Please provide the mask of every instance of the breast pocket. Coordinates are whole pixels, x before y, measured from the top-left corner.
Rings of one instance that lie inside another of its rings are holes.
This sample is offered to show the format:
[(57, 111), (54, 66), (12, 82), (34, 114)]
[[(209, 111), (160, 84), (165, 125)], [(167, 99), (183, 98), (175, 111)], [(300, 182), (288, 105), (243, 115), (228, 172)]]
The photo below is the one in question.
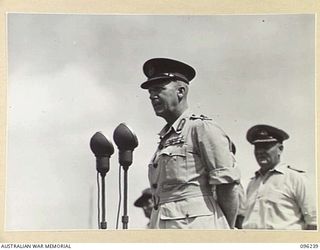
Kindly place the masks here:
[(280, 192), (274, 191), (273, 192), (269, 192), (266, 197), (266, 201), (270, 203), (274, 203), (276, 204), (280, 202), (281, 200), (281, 196), (282, 196)]
[(150, 163), (148, 166), (148, 176), (150, 184), (151, 185), (152, 185), (156, 183), (158, 183), (159, 177), (159, 172), (158, 170), (153, 163)]
[(274, 188), (271, 188), (267, 189), (264, 195), (267, 202), (268, 203), (273, 206), (274, 205), (280, 206), (283, 205), (288, 202), (291, 198), (282, 190), (278, 190)]
[(165, 175), (165, 179), (163, 183), (164, 186), (167, 185), (178, 183), (183, 183), (187, 181), (188, 171), (187, 167), (186, 152), (186, 146), (184, 145), (173, 145), (167, 147), (162, 150), (159, 156), (158, 160), (158, 164), (161, 165), (162, 170), (164, 175)]

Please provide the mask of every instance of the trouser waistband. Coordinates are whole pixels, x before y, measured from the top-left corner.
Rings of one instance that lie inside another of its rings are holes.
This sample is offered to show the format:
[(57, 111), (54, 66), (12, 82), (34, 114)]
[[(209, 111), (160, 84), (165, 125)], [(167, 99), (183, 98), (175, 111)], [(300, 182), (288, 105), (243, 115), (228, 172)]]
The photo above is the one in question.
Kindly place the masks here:
[(189, 198), (214, 195), (211, 189), (211, 186), (205, 185), (207, 186), (188, 185), (183, 188), (173, 189), (169, 191), (164, 192), (164, 191), (157, 193), (154, 195), (154, 199), (155, 205), (163, 204), (164, 203), (176, 201), (181, 200), (188, 198)]

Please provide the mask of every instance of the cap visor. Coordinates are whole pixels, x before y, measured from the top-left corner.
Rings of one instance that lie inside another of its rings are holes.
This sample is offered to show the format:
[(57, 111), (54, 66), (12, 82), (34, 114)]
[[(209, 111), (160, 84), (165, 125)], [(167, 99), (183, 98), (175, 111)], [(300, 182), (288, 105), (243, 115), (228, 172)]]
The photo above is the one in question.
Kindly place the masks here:
[(142, 207), (145, 202), (152, 197), (150, 193), (150, 195), (143, 194), (145, 195), (143, 195), (137, 199), (134, 203), (134, 206), (138, 207)]
[(143, 196), (141, 196), (141, 197), (137, 199), (134, 203), (134, 206), (138, 207), (142, 207), (143, 201), (147, 198)]
[(259, 139), (252, 141), (252, 144), (263, 143), (274, 142), (278, 142), (278, 140), (274, 138), (270, 138), (272, 139)]
[(147, 89), (151, 86), (157, 84), (164, 82), (163, 81), (171, 79), (173, 77), (167, 76), (160, 76), (162, 77), (157, 77), (149, 79), (145, 82), (140, 85), (141, 88), (143, 89)]

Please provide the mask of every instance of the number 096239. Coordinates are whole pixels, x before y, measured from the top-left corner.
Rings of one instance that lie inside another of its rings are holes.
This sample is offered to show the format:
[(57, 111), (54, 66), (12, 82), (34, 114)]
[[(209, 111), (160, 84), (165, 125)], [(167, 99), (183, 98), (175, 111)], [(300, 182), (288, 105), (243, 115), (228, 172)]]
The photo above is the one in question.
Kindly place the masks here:
[(300, 248), (303, 249), (318, 249), (319, 247), (319, 245), (315, 243), (302, 243), (301, 245), (300, 243)]

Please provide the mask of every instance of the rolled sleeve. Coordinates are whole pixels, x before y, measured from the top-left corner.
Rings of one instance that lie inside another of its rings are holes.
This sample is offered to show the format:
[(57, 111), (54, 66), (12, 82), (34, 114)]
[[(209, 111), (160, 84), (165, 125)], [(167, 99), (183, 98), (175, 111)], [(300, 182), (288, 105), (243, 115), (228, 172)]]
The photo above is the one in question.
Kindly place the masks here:
[(223, 168), (219, 167), (221, 168), (214, 169), (209, 172), (209, 183), (213, 185), (215, 185), (231, 183), (236, 182), (234, 183), (239, 183), (240, 175), (239, 169), (237, 167), (233, 167)]
[(305, 176), (299, 175), (300, 178), (296, 178), (295, 189), (296, 187), (296, 197), (295, 197), (300, 207), (305, 223), (305, 225), (317, 225), (316, 206), (314, 196), (311, 188)]
[(228, 138), (221, 128), (214, 123), (210, 121), (202, 121), (197, 124), (196, 129), (196, 136), (198, 140), (199, 152), (201, 159), (207, 170), (209, 174), (209, 183), (213, 185), (224, 184), (236, 182), (239, 182), (240, 178), (240, 173), (238, 169), (235, 164), (235, 160), (230, 150), (230, 142)]

